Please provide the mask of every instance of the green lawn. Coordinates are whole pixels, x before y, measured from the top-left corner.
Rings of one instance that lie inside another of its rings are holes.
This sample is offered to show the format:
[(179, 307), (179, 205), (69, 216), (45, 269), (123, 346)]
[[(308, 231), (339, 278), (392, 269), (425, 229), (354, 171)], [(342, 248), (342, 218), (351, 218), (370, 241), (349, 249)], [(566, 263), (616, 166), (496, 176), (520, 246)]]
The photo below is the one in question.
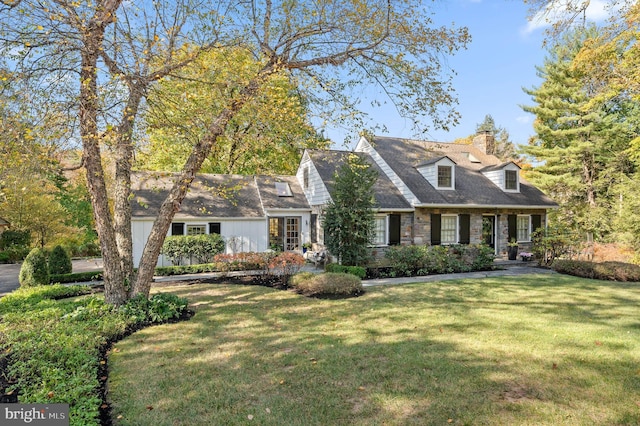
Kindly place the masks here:
[(640, 285), (593, 281), (558, 275), (533, 275), (370, 288), (362, 297), (344, 300), (308, 299), (293, 293), (255, 286), (197, 285), (162, 289), (189, 298), (197, 313), (190, 321), (145, 329), (116, 344), (109, 358), (109, 392), (115, 424), (128, 425), (415, 425), (595, 425), (640, 424)]

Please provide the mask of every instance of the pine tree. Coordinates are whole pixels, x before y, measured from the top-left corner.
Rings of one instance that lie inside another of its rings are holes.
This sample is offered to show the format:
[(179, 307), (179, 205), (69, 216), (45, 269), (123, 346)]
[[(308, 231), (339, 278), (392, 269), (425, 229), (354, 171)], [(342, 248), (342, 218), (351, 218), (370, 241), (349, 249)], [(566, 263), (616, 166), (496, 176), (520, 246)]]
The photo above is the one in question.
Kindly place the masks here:
[(581, 232), (592, 232), (598, 236), (606, 236), (611, 230), (611, 222), (606, 215), (612, 200), (608, 189), (625, 171), (625, 150), (630, 142), (628, 129), (624, 128), (624, 99), (610, 100), (605, 103), (593, 102), (593, 83), (583, 74), (573, 66), (573, 61), (587, 39), (597, 36), (597, 31), (593, 28), (575, 30), (553, 47), (543, 66), (538, 68), (538, 75), (544, 80), (540, 87), (524, 91), (531, 95), (536, 105), (522, 107), (526, 111), (535, 114), (534, 129), (537, 133), (523, 150), (531, 158), (535, 168), (527, 175), (530, 179), (553, 197), (561, 206), (559, 217), (566, 225)]
[(326, 207), (323, 224), (325, 232), (325, 243), (330, 253), (337, 257), (338, 261), (344, 265), (357, 266), (366, 264), (371, 255), (368, 247), (374, 236), (374, 200), (373, 187), (377, 178), (377, 172), (361, 157), (354, 153), (348, 155), (347, 160), (338, 170), (335, 177), (335, 183), (331, 194), (331, 200)]

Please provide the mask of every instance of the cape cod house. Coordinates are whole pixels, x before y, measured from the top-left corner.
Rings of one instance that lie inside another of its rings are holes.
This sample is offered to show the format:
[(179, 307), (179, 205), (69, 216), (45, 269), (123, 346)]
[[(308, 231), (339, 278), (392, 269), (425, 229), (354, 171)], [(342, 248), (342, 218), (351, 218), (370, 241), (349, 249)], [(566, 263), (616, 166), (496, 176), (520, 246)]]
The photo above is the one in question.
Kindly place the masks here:
[[(375, 247), (381, 252), (385, 246), (403, 244), (476, 244), (484, 242), (494, 248), (498, 255), (506, 254), (508, 241), (516, 240), (521, 248), (529, 248), (533, 230), (546, 226), (548, 210), (557, 207), (556, 203), (520, 176), (520, 167), (512, 162), (502, 162), (493, 155), (494, 139), (490, 133), (479, 133), (471, 145), (420, 141), (385, 137), (361, 138), (354, 151), (367, 160), (379, 174), (374, 188), (376, 219)], [(307, 150), (303, 155), (296, 176), (275, 176), (199, 175), (173, 221), (169, 235), (183, 234), (220, 233), (227, 242), (227, 252), (260, 251), (276, 247), (289, 251), (301, 251), (303, 243), (325, 244), (321, 221), (323, 209), (329, 200), (335, 174), (350, 152)], [(139, 174), (134, 181), (133, 214), (134, 260), (139, 259), (153, 221), (170, 183), (170, 174)], [(168, 264), (162, 257), (158, 264)]]

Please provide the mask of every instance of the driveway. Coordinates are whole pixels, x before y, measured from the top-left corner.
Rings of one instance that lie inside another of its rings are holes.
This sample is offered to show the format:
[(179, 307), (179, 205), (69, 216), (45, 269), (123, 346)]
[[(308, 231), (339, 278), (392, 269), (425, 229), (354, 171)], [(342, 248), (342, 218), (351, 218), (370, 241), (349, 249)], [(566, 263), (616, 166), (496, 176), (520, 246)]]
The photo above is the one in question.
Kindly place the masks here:
[[(11, 292), (19, 287), (18, 277), (21, 266), (21, 264), (0, 264), (0, 297)], [(102, 258), (93, 258), (89, 259), (72, 260), (72, 270), (74, 273), (78, 272), (82, 272), (102, 270), (103, 267)]]

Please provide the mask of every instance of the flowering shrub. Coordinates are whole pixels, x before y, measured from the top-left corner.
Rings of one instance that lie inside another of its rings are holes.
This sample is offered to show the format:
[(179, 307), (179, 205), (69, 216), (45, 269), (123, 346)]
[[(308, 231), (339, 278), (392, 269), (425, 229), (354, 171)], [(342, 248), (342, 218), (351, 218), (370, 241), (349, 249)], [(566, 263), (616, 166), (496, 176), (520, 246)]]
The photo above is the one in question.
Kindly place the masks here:
[(268, 274), (279, 277), (283, 285), (287, 285), (289, 278), (299, 271), (305, 262), (304, 258), (299, 254), (291, 252), (283, 252), (271, 257), (268, 262)]
[(523, 260), (531, 260), (533, 257), (533, 253), (529, 252), (520, 252), (519, 255), (522, 259)]

